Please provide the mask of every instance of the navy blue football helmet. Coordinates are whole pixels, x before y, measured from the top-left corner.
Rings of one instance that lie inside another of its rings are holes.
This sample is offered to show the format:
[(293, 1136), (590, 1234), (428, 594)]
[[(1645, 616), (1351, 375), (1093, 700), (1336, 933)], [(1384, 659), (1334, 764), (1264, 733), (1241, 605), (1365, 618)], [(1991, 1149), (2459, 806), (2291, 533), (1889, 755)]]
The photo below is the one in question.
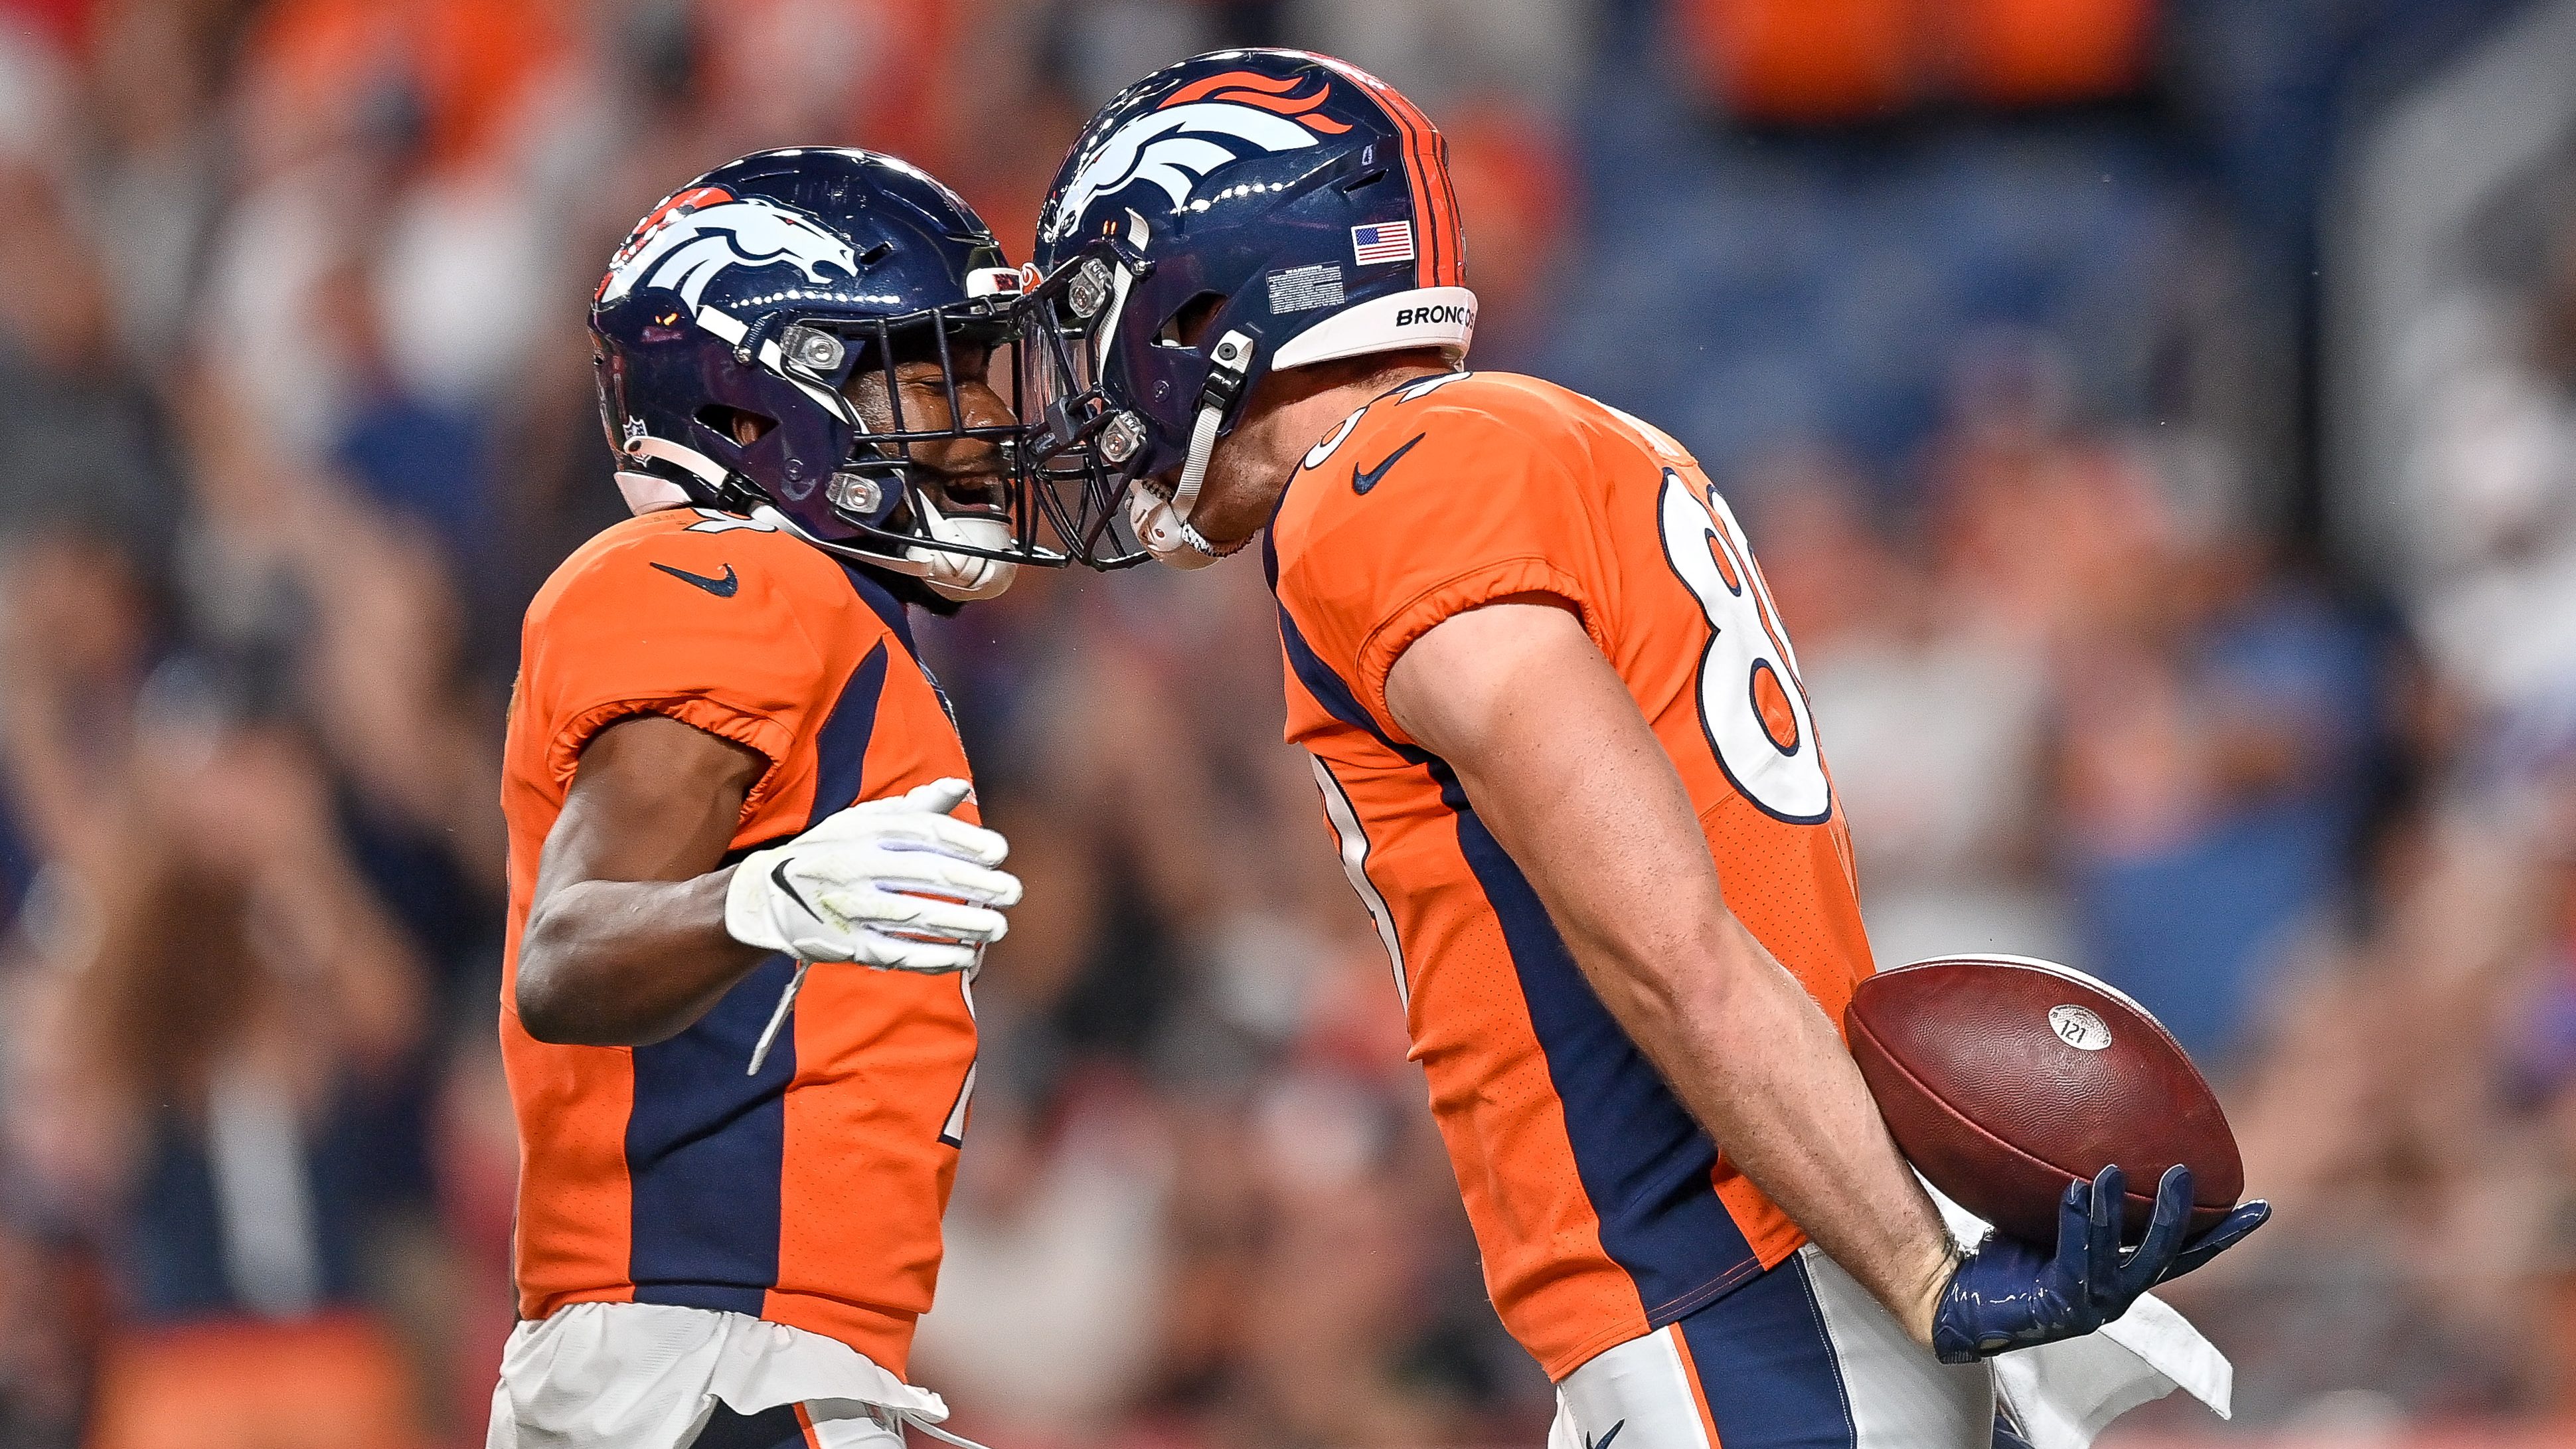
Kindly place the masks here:
[[(1031, 444), (1058, 511), (1090, 526), (1065, 541), (1084, 561), (1110, 568), (1152, 557), (1192, 568), (1216, 554), (1188, 523), (1211, 451), (1238, 418), (1244, 398), (1268, 372), (1386, 351), (1436, 347), (1462, 360), (1471, 342), (1477, 302), (1465, 285), (1462, 239), (1443, 138), (1415, 106), (1381, 81), (1340, 61), (1298, 51), (1253, 49), (1209, 53), (1164, 69), (1120, 93), (1093, 120), (1062, 165), (1039, 221), (1021, 362), (1037, 367)], [(1127, 530), (1100, 526), (1123, 511)]]
[[(1006, 349), (1023, 280), (969, 206), (926, 173), (894, 158), (855, 149), (795, 148), (754, 153), (707, 172), (652, 209), (616, 253), (596, 292), (591, 315), (602, 418), (620, 462), (619, 485), (637, 511), (686, 503), (751, 516), (841, 556), (920, 580), (933, 607), (999, 594), (1019, 562), (1062, 563), (1065, 555), (1044, 545), (1043, 500), (1028, 486), (1016, 400), (985, 394), (994, 349)], [(918, 382), (933, 365), (946, 414), (907, 419), (897, 369)], [(865, 393), (883, 410), (873, 428), (852, 395)], [(882, 377), (882, 392), (871, 392), (864, 369)]]

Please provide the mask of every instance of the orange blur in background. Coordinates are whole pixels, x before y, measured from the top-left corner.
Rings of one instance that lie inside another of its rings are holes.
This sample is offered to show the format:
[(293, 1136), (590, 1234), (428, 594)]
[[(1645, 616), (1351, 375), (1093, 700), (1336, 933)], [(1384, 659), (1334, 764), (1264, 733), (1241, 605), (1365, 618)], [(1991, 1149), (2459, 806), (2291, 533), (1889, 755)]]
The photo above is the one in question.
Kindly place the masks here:
[[(1157, 64), (1229, 43), (1294, 43), (1343, 54), (1405, 88), (1451, 136), (1486, 367), (1534, 370), (1657, 422), (1693, 448), (1746, 523), (1792, 636), (1851, 829), (1878, 958), (1999, 949), (2066, 959), (2144, 999), (2210, 1069), (2278, 1223), (2173, 1296), (2237, 1364), (2235, 1422), (2169, 1402), (2127, 1418), (2105, 1445), (2545, 1445), (2576, 1431), (2576, 335), (2576, 0), (2165, 0), (0, 0), (0, 985), (0, 1449), (427, 1449), (478, 1444), (511, 1304), (507, 1256), (516, 1150), (495, 1041), (505, 844), (495, 795), (520, 610), (556, 561), (621, 512), (592, 403), (582, 313), (608, 252), (655, 197), (732, 154), (792, 142), (891, 149), (958, 186), (1021, 258), (1044, 187), (1090, 109)], [(1550, 1389), (1494, 1321), (1370, 923), (1344, 883), (1283, 720), (1272, 608), (1255, 564), (1194, 577), (1046, 577), (922, 631), (1029, 895), (977, 987), (985, 1063), (916, 1376), (1001, 1449), (1537, 1445)]]

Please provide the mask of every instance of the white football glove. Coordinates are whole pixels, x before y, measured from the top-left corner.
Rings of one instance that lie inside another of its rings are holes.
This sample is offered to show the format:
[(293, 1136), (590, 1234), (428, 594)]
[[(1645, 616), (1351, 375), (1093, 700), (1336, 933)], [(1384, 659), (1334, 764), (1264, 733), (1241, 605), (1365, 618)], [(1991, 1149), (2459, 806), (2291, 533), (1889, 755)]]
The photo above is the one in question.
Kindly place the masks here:
[(968, 971), (1008, 928), (1002, 911), (1020, 901), (1019, 879), (997, 868), (1008, 852), (1004, 837), (950, 814), (972, 792), (968, 781), (951, 777), (916, 788), (903, 796), (868, 801), (843, 809), (784, 845), (755, 852), (739, 864), (728, 886), (725, 917), (728, 934), (748, 945), (790, 954), (804, 962), (854, 962), (881, 968), (933, 973)]

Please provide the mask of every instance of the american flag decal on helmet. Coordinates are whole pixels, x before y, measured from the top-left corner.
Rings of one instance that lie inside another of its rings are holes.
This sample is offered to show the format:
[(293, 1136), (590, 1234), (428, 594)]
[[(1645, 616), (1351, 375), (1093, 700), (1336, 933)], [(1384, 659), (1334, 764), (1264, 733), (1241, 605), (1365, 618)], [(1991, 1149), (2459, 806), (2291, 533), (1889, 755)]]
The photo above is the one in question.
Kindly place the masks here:
[(1395, 221), (1356, 226), (1351, 229), (1355, 263), (1361, 265), (1409, 261), (1417, 256), (1411, 221)]

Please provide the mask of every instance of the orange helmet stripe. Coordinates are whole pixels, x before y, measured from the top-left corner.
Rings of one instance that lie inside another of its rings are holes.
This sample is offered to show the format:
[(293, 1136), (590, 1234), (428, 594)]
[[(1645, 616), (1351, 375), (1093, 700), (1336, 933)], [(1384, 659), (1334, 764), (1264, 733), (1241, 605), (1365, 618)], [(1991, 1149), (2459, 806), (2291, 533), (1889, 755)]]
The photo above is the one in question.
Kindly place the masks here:
[(1416, 284), (1426, 286), (1463, 285), (1464, 259), (1454, 191), (1449, 180), (1445, 139), (1427, 117), (1394, 87), (1346, 62), (1318, 55), (1317, 60), (1371, 91), (1403, 137), (1410, 190), (1417, 202), (1419, 241)]
[(1462, 230), (1448, 162), (1448, 143), (1436, 127), (1409, 99), (1389, 87), (1390, 109), (1402, 125), (1415, 132), (1426, 164), (1420, 193), (1427, 212), (1424, 229), (1432, 238), (1431, 265), (1425, 272), (1425, 285), (1463, 285), (1464, 254)]

